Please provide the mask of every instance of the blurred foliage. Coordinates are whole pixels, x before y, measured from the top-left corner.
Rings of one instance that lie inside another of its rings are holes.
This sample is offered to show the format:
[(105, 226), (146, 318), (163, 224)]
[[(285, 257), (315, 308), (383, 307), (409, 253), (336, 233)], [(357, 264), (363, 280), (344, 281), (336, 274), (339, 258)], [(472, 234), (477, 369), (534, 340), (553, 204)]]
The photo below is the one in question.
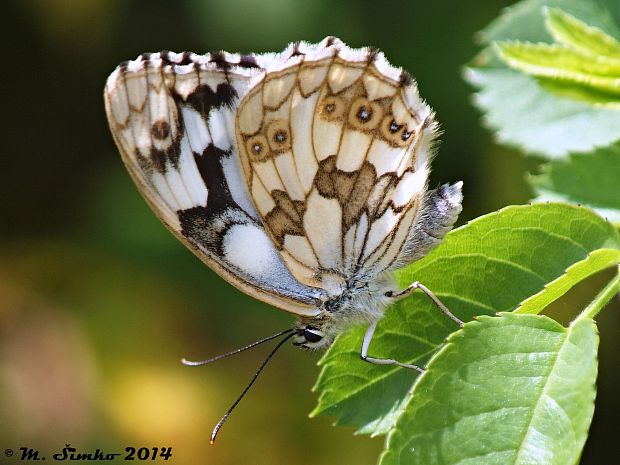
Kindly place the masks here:
[(611, 108), (592, 105), (583, 101), (548, 92), (535, 78), (509, 67), (497, 52), (512, 42), (533, 42), (544, 48), (545, 43), (553, 43), (553, 36), (548, 25), (547, 8), (561, 7), (564, 14), (574, 15), (582, 21), (613, 36), (620, 36), (617, 24), (612, 14), (618, 9), (613, 6), (618, 0), (597, 0), (586, 2), (579, 0), (524, 0), (508, 8), (479, 34), (483, 48), (470, 63), (465, 75), (468, 81), (478, 88), (474, 102), (484, 113), (483, 123), (494, 131), (499, 142), (519, 148), (529, 155), (553, 159), (566, 157), (570, 152), (588, 152), (598, 147), (604, 147), (618, 140), (620, 128), (620, 112)]
[[(175, 462), (181, 465), (198, 463), (257, 464), (374, 463), (383, 441), (352, 436), (352, 430), (331, 427), (328, 419), (306, 419), (317, 398), (309, 390), (317, 374), (316, 355), (283, 349), (233, 416), (214, 447), (208, 446), (208, 433), (261, 361), (260, 349), (200, 370), (180, 366), (180, 357), (201, 358), (228, 350), (290, 325), (291, 317), (251, 299), (226, 284), (165, 231), (137, 193), (121, 163), (104, 119), (102, 85), (116, 64), (141, 53), (163, 49), (253, 51), (280, 50), (293, 39), (317, 40), (332, 33), (354, 46), (374, 45), (382, 49), (393, 64), (405, 67), (417, 77), (422, 94), (435, 109), (444, 131), (431, 182), (465, 180), (465, 219), (531, 198), (523, 173), (534, 170), (537, 163), (493, 144), (469, 101), (471, 90), (460, 78), (461, 66), (477, 51), (472, 35), (492, 19), (509, 0), (481, 0), (464, 5), (460, 2), (395, 1), (388, 4), (368, 1), (232, 0), (228, 1), (14, 0), (5, 3), (0, 20), (6, 66), (2, 79), (5, 134), (0, 185), (0, 440), (1, 449), (28, 446), (55, 453), (68, 442), (82, 450), (172, 446)], [(620, 379), (613, 371), (619, 349), (619, 312), (601, 314), (601, 369), (612, 374), (601, 381), (598, 399), (606, 408), (597, 410), (583, 463), (606, 463), (620, 406), (617, 395)], [(570, 311), (575, 300), (591, 298), (595, 285), (578, 288), (571, 302), (559, 303), (557, 312)], [(4, 462), (18, 463), (16, 456)]]
[(620, 177), (620, 144), (615, 144), (609, 147), (602, 148), (590, 153), (576, 153), (563, 160), (555, 160), (545, 165), (539, 175), (532, 177), (530, 181), (540, 201), (562, 201), (589, 206), (620, 228), (620, 197), (618, 193), (618, 181)]
[[(619, 197), (617, 188), (620, 177), (620, 150), (617, 142), (620, 137), (620, 85), (620, 42), (614, 36), (604, 33), (604, 29), (612, 30), (620, 38), (620, 31), (609, 21), (610, 11), (593, 2), (590, 6), (591, 13), (596, 14), (592, 21), (600, 27), (588, 24), (558, 8), (539, 7), (537, 13), (544, 18), (544, 27), (555, 42), (551, 44), (540, 42), (523, 42), (519, 40), (524, 34), (518, 34), (509, 41), (492, 41), (493, 50), (504, 63), (515, 71), (502, 70), (486, 83), (483, 76), (488, 70), (472, 69), (469, 76), (484, 89), (478, 94), (478, 104), (489, 111), (491, 125), (503, 131), (506, 142), (514, 143), (527, 151), (554, 159), (542, 168), (542, 175), (529, 179), (540, 201), (563, 201), (586, 205), (616, 224), (620, 221)], [(505, 92), (516, 82), (527, 83), (528, 92), (519, 91), (518, 98), (504, 99), (513, 92)], [(561, 0), (551, 4), (569, 8), (574, 5), (571, 0)], [(514, 16), (506, 15), (504, 22), (519, 22)], [(514, 118), (514, 108), (519, 107), (520, 118)], [(579, 150), (579, 153), (564, 154), (566, 150)], [(480, 55), (489, 55), (488, 49)]]
[(618, 109), (620, 90), (618, 83), (620, 76), (620, 42), (597, 27), (591, 26), (559, 9), (545, 9), (543, 11), (547, 31), (555, 40), (554, 44), (523, 42), (517, 41), (495, 43), (497, 53), (502, 60), (512, 68), (538, 78), (538, 82), (545, 90), (558, 95), (592, 104)]

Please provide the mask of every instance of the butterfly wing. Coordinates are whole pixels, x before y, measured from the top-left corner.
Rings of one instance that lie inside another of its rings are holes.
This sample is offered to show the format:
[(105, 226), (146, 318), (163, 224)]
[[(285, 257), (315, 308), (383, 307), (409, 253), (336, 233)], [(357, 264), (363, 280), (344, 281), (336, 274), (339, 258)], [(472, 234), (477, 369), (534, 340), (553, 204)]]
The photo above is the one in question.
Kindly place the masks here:
[(167, 227), (200, 258), (225, 279), (248, 294), (273, 305), (301, 315), (316, 315), (322, 292), (299, 283), (286, 267), (263, 227), (246, 188), (234, 142), (234, 116), (240, 98), (247, 93), (252, 77), (264, 72), (263, 64), (273, 61), (269, 56), (244, 56), (219, 53), (202, 55), (163, 52), (143, 55), (137, 59), (120, 65), (109, 77), (104, 92), (108, 121), (124, 162), (143, 196)]
[(288, 60), (282, 59), (278, 67), (269, 68), (266, 74), (253, 77), (251, 89), (240, 103), (236, 120), (236, 138), (249, 190), (260, 217), (289, 269), (300, 282), (337, 294), (346, 284), (347, 279), (361, 272), (373, 277), (395, 264), (423, 203), (426, 190), (431, 146), (437, 130), (430, 108), (420, 100), (415, 83), (407, 74), (390, 66), (381, 53), (371, 49), (352, 50), (336, 39), (328, 38), (318, 44), (293, 44), (288, 51)]

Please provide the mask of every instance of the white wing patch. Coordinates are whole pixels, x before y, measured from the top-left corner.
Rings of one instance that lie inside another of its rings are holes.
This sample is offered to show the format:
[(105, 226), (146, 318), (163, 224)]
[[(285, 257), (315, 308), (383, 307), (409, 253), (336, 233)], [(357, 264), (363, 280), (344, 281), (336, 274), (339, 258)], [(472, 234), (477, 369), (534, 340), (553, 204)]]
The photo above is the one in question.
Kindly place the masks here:
[(302, 283), (337, 293), (362, 273), (370, 277), (389, 269), (396, 263), (423, 203), (426, 190), (431, 144), (438, 130), (430, 108), (420, 100), (415, 83), (407, 74), (390, 66), (381, 53), (371, 49), (351, 50), (338, 40), (330, 39), (318, 45), (296, 44), (287, 65), (278, 66), (252, 78), (251, 88), (239, 105), (236, 118), (236, 140), (249, 191), (265, 227), (292, 274)]

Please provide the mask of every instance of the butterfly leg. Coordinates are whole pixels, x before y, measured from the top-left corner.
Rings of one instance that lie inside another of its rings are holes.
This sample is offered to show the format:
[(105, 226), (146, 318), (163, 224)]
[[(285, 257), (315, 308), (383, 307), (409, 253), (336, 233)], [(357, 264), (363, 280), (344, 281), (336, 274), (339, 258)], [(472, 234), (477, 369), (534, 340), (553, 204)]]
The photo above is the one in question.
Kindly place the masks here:
[(376, 328), (377, 322), (378, 321), (374, 321), (368, 328), (365, 334), (360, 355), (363, 360), (370, 363), (384, 365), (396, 365), (401, 367), (415, 370), (423, 374), (425, 370), (420, 367), (416, 365), (402, 363), (392, 359), (388, 359), (376, 358), (368, 356), (368, 349)]
[(398, 292), (388, 291), (385, 296), (392, 297), (398, 299), (404, 298), (409, 295), (413, 292), (418, 289), (425, 293), (433, 302), (442, 313), (443, 313), (456, 323), (459, 327), (463, 327), (464, 324), (465, 323), (458, 318), (436, 297), (434, 293), (427, 288), (427, 287), (416, 281), (409, 286), (405, 289)]

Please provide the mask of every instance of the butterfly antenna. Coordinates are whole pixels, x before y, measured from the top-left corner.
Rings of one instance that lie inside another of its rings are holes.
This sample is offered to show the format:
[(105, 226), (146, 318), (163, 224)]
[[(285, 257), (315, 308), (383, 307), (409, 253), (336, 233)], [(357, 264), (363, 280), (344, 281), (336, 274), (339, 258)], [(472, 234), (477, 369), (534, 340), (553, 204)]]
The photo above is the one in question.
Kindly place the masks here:
[(282, 345), (295, 334), (294, 330), (289, 330), (253, 344), (254, 345), (274, 338), (281, 335), (291, 332), (276, 345), (267, 356), (249, 383), (240, 395), (223, 416), (213, 429), (211, 436), (210, 443), (214, 445), (217, 434), (232, 412), (252, 386), (254, 384), (258, 377), (269, 361)]
[(181, 362), (187, 366), (200, 366), (208, 364), (216, 361), (242, 352), (264, 343), (294, 331), (295, 330), (291, 328), (278, 333), (260, 340), (252, 343), (248, 345), (223, 354), (221, 354), (212, 358), (200, 361), (192, 361), (182, 358)]

